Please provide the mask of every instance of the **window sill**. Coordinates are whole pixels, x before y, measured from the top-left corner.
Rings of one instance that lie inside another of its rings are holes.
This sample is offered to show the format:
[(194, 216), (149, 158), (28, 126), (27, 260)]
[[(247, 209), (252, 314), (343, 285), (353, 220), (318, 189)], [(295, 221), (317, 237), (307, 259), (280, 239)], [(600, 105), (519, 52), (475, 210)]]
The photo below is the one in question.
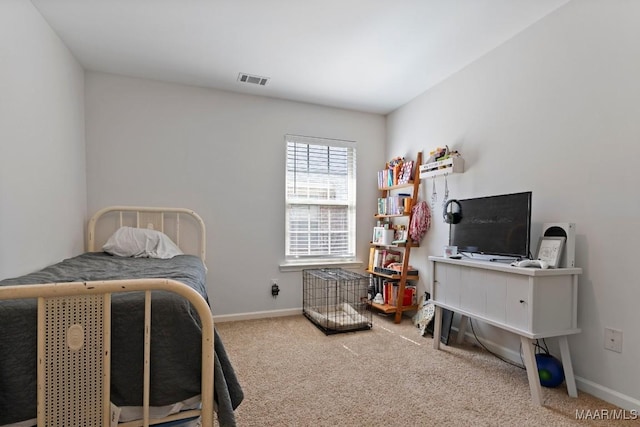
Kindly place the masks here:
[(349, 268), (353, 269), (358, 268), (363, 268), (364, 263), (360, 261), (354, 260), (312, 260), (307, 261), (292, 261), (284, 262), (278, 266), (281, 272), (289, 272), (300, 271), (311, 268)]

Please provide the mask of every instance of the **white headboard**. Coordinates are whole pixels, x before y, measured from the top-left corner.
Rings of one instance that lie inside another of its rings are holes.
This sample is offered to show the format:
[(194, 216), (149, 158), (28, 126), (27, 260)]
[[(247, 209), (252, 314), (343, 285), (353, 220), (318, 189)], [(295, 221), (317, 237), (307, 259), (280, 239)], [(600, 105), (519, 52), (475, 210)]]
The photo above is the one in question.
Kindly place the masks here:
[(108, 238), (120, 227), (125, 226), (140, 228), (149, 228), (160, 231), (168, 235), (183, 252), (199, 256), (204, 263), (206, 254), (206, 233), (204, 221), (198, 214), (191, 210), (182, 208), (142, 207), (136, 206), (110, 206), (97, 211), (88, 222), (87, 252), (99, 251)]

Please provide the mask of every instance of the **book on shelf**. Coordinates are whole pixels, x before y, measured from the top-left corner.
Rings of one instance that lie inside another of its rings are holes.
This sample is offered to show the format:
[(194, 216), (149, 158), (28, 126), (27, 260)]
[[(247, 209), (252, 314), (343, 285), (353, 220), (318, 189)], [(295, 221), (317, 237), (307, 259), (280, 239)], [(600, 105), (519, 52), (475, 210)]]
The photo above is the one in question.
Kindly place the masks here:
[[(390, 281), (385, 281), (383, 285), (383, 297), (385, 304), (396, 306), (398, 301), (399, 286), (398, 282)], [(416, 287), (412, 285), (406, 285), (404, 291), (404, 296), (402, 300), (402, 306), (410, 306), (416, 304)]]
[(390, 166), (378, 172), (377, 179), (379, 188), (383, 188), (392, 187), (401, 183), (407, 183), (401, 181), (404, 179), (404, 175), (402, 167), (402, 163)]
[(378, 187), (381, 188), (391, 187), (408, 183), (413, 179), (414, 164), (414, 160), (408, 161), (401, 157), (397, 157), (388, 162), (387, 163), (385, 169), (378, 171)]
[(370, 250), (368, 266), (368, 269), (369, 271), (373, 271), (375, 264), (376, 249), (373, 247), (371, 247)]
[(377, 199), (377, 211), (378, 215), (401, 215), (409, 213), (409, 208), (411, 197), (409, 194), (403, 193), (400, 194), (383, 198), (381, 197)]
[[(401, 262), (402, 258), (402, 252), (396, 250), (376, 248), (370, 248), (369, 270), (371, 271), (378, 272), (378, 269), (384, 269), (392, 264)], [(392, 274), (400, 274), (397, 271)]]

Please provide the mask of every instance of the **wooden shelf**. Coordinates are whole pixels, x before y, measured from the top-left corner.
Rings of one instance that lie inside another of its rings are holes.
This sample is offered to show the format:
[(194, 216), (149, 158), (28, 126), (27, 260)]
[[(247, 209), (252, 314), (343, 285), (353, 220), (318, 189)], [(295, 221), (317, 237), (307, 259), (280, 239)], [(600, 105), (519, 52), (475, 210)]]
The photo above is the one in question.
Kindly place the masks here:
[[(372, 271), (367, 269), (366, 272), (370, 274), (372, 274), (389, 279), (390, 280), (401, 280), (403, 276), (399, 271), (398, 274), (391, 275), (383, 273)], [(418, 275), (406, 275), (405, 278), (409, 281), (417, 281), (419, 277)]]
[(392, 248), (419, 247), (419, 244), (412, 241), (408, 246), (406, 241), (403, 242), (393, 243), (389, 245), (385, 245), (377, 243), (370, 242), (371, 247), (372, 246), (379, 247)]
[(410, 182), (402, 184), (400, 184), (388, 187), (379, 187), (378, 190), (383, 191), (395, 190), (400, 189), (412, 187), (414, 186), (414, 181), (410, 181)]
[(410, 213), (405, 213), (401, 214), (394, 214), (390, 215), (382, 214), (375, 214), (374, 217), (377, 218), (386, 218), (405, 217), (409, 217), (410, 215)]
[(395, 313), (399, 310), (402, 312), (407, 311), (412, 311), (418, 309), (418, 305), (403, 306), (399, 307), (387, 304), (379, 304), (368, 300), (368, 304), (374, 308), (386, 314)]
[[(370, 260), (370, 265), (366, 272), (374, 276), (375, 284), (380, 284), (385, 279), (392, 281), (397, 285), (397, 300), (397, 305), (379, 304), (369, 301), (369, 305), (374, 309), (387, 313), (395, 313), (395, 323), (400, 323), (404, 311), (417, 310), (417, 305), (412, 304), (407, 306), (403, 306), (405, 291), (409, 281), (417, 281), (420, 277), (416, 274), (408, 275), (409, 269), (409, 258), (412, 247), (419, 247), (419, 242), (413, 242), (409, 235), (406, 242), (398, 244), (387, 244), (371, 243), (371, 249), (373, 253)], [(411, 223), (413, 212), (412, 206), (417, 203), (419, 188), (421, 181), (420, 175), (422, 159), (422, 152), (418, 152), (413, 167), (413, 180), (403, 184), (385, 187), (377, 187), (382, 192), (381, 199), (396, 197), (393, 190), (411, 189), (408, 211), (400, 214), (375, 214), (374, 218), (387, 218), (392, 225), (404, 224), (405, 218)], [(389, 248), (402, 248), (402, 264), (402, 270), (393, 275), (374, 271), (373, 267), (378, 261), (375, 254), (378, 247)], [(378, 212), (387, 210), (380, 208), (380, 198)], [(391, 211), (401, 211), (392, 206)], [(386, 202), (382, 207), (386, 207)]]

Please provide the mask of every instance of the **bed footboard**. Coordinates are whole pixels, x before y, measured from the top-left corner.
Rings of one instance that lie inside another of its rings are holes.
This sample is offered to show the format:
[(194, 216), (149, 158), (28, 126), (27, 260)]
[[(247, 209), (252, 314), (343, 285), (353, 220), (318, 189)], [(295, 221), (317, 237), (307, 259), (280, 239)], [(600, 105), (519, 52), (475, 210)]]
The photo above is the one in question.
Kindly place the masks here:
[[(213, 427), (214, 327), (210, 309), (204, 298), (196, 291), (183, 283), (169, 279), (137, 279), (85, 282), (40, 284), (24, 286), (0, 286), (0, 300), (23, 299), (38, 299), (37, 426), (102, 426), (107, 427), (111, 425), (110, 385), (111, 333), (111, 294), (123, 292), (144, 292), (145, 298), (144, 332), (143, 419), (120, 426), (148, 426), (156, 423), (201, 416), (202, 427)], [(178, 414), (159, 420), (149, 418), (150, 397), (151, 341), (151, 291), (165, 291), (177, 294), (188, 300), (199, 315), (202, 329), (201, 409)]]

